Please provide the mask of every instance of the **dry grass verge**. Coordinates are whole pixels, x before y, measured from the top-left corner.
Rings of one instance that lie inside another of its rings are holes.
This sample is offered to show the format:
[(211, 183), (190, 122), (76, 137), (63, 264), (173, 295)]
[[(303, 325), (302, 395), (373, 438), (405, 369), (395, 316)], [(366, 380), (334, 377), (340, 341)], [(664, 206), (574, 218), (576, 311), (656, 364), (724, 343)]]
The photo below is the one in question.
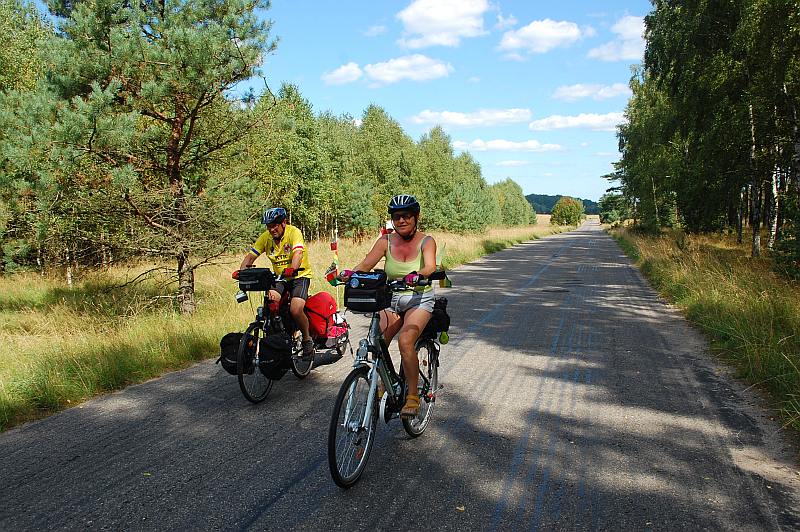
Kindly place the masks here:
[(748, 246), (737, 244), (734, 238), (715, 235), (686, 235), (680, 232), (667, 233), (660, 236), (646, 236), (623, 229), (614, 229), (612, 233), (626, 252), (637, 264), (656, 289), (684, 311), (688, 319), (702, 328), (711, 339), (713, 348), (735, 364), (741, 376), (770, 393), (776, 405), (784, 414), (787, 424), (800, 430), (800, 285), (776, 275), (768, 258), (750, 259)]

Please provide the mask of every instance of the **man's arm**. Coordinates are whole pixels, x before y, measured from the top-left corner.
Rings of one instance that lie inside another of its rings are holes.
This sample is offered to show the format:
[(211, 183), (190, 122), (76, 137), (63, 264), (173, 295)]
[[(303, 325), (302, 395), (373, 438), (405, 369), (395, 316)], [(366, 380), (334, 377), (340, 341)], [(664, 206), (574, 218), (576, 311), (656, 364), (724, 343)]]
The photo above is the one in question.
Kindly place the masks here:
[(251, 252), (248, 252), (243, 259), (240, 266), (240, 269), (244, 269), (248, 268), (253, 265), (258, 256)]

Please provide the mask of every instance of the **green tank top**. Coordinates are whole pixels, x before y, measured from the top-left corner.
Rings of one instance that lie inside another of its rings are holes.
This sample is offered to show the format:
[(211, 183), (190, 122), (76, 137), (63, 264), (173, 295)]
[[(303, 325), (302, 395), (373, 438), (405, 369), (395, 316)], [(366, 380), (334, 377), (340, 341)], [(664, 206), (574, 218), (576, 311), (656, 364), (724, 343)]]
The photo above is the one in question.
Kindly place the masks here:
[[(387, 238), (387, 249), (384, 268), (388, 278), (393, 279), (399, 279), (410, 273), (419, 271), (424, 265), (424, 259), (422, 249), (426, 241), (430, 236), (425, 237), (420, 244), (419, 252), (417, 256), (407, 261), (400, 261), (394, 258), (391, 254), (391, 234)], [(414, 290), (420, 292), (430, 290), (431, 286), (414, 288)]]

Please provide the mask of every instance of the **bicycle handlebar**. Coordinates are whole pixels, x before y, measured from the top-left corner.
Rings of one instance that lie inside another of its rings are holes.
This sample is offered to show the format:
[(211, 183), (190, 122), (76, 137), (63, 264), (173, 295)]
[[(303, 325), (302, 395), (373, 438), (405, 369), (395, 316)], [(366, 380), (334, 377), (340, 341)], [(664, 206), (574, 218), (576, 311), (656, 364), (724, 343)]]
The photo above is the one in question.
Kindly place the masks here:
[(412, 285), (409, 285), (405, 283), (404, 279), (400, 279), (392, 281), (388, 281), (387, 284), (393, 291), (398, 291), (420, 286), (430, 286), (432, 282), (446, 278), (446, 272), (443, 270), (437, 270), (427, 276), (420, 274), (416, 284)]
[[(232, 273), (232, 277), (235, 281), (239, 279), (239, 272), (242, 270), (236, 270)], [(280, 281), (285, 280), (282, 276), (283, 275), (276, 275), (275, 278), (276, 281)], [(305, 271), (305, 268), (299, 268), (295, 270), (296, 273), (300, 272)], [(247, 265), (247, 269), (256, 268), (256, 266), (252, 264), (248, 266)]]

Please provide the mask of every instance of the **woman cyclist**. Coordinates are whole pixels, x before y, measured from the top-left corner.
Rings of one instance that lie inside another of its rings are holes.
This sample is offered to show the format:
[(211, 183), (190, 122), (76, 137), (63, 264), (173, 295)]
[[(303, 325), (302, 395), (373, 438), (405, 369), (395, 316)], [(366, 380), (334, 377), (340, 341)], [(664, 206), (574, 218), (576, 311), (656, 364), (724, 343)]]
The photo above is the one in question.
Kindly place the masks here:
[[(418, 378), (419, 364), (414, 345), (430, 319), (434, 304), (433, 286), (414, 287), (420, 275), (429, 275), (436, 270), (436, 243), (432, 237), (417, 230), (421, 207), (414, 196), (405, 194), (393, 196), (388, 205), (388, 211), (394, 227), (394, 233), (382, 235), (375, 243), (364, 259), (354, 267), (354, 271), (368, 271), (375, 267), (381, 258), (385, 258), (385, 271), (389, 279), (405, 279), (406, 284), (410, 286), (408, 290), (394, 293), (389, 311), (381, 313), (381, 328), (387, 344), (397, 335), (405, 377), (409, 390), (401, 413), (402, 417), (415, 417), (419, 411)], [(344, 270), (340, 276), (345, 279), (352, 275), (352, 270)]]

